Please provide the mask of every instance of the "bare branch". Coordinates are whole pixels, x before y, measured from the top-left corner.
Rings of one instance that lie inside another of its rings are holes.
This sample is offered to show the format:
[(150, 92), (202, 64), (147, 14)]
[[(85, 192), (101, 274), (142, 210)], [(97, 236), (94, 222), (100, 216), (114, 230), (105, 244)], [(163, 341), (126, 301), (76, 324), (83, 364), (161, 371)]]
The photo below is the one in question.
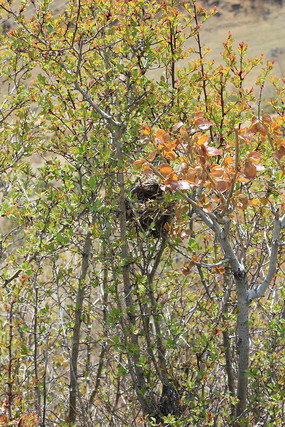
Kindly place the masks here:
[(254, 289), (248, 291), (247, 297), (248, 301), (252, 301), (254, 299), (262, 297), (265, 293), (269, 286), (276, 272), (277, 268), (277, 259), (278, 251), (280, 244), (280, 233), (282, 228), (285, 228), (285, 214), (280, 220), (278, 211), (275, 215), (275, 219), (274, 224), (272, 241), (269, 265), (268, 271), (266, 277), (262, 283)]

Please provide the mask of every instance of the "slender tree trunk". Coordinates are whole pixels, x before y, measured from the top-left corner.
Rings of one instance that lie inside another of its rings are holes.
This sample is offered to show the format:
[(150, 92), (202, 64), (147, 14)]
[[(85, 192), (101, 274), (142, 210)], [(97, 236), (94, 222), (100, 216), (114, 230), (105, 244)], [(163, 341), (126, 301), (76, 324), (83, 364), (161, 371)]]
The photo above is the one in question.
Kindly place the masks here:
[(68, 417), (70, 424), (76, 423), (77, 407), (78, 386), (77, 382), (78, 376), (78, 360), (79, 350), (80, 334), (82, 319), (83, 302), (84, 298), (85, 290), (85, 284), (89, 263), (89, 259), (92, 245), (91, 232), (87, 233), (86, 237), (82, 255), (82, 263), (81, 272), (79, 280), (78, 289), (76, 298), (75, 315), (75, 319), (73, 331), (72, 342), (71, 356), (70, 365), (70, 383), (69, 406), (69, 412)]
[(238, 306), (237, 329), (237, 338), (238, 360), (238, 374), (237, 395), (238, 399), (237, 410), (237, 421), (236, 425), (243, 425), (238, 422), (246, 408), (247, 396), (248, 377), (249, 355), (249, 306), (247, 298), (248, 283), (246, 276), (240, 275), (244, 277), (236, 277)]
[(41, 419), (41, 396), (40, 389), (38, 383), (39, 379), (38, 364), (38, 288), (36, 284), (35, 291), (35, 297), (34, 318), (33, 332), (34, 338), (34, 358), (33, 363), (34, 361), (35, 384), (34, 390), (35, 394), (35, 409), (38, 417)]

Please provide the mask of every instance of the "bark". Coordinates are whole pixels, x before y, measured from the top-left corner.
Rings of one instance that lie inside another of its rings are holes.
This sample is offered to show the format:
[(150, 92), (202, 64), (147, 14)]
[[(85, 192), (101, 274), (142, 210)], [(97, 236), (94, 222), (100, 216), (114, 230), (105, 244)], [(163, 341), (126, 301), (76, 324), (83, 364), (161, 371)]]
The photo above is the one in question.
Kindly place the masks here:
[(245, 272), (241, 272), (240, 277), (234, 277), (236, 278), (238, 314), (237, 319), (237, 339), (238, 361), (238, 376), (237, 393), (238, 401), (236, 414), (238, 419), (242, 415), (246, 408), (247, 396), (248, 375), (249, 355), (249, 307), (247, 299), (247, 290), (248, 284)]
[[(225, 350), (226, 370), (227, 377), (228, 383), (228, 387), (231, 397), (234, 398), (235, 396), (235, 377), (233, 369), (233, 363), (231, 346), (231, 342), (227, 328), (223, 332), (223, 345)], [(224, 322), (226, 322), (228, 311), (228, 303), (230, 292), (230, 287), (231, 289), (229, 278), (227, 274), (224, 274), (224, 280), (226, 288), (225, 291), (225, 297), (223, 305), (223, 309), (222, 318)], [(231, 402), (231, 416), (233, 420), (236, 415), (236, 409), (235, 405)]]

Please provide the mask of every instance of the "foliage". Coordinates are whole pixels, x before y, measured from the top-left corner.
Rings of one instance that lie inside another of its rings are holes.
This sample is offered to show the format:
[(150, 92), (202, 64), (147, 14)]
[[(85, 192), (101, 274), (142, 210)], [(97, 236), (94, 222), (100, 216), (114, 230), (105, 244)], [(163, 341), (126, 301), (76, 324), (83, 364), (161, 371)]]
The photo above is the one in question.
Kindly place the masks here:
[[(207, 12), (194, 1), (182, 5), (174, 0), (158, 2), (73, 0), (63, 15), (53, 16), (51, 1), (0, 2), (2, 17), (14, 20), (14, 29), (1, 35), (1, 302), (3, 313), (1, 343), (1, 425), (78, 425), (83, 426), (178, 425), (254, 425), (261, 421), (270, 425), (283, 416), (282, 334), (284, 330), (284, 297), (281, 285), (284, 217), (284, 89), (282, 83), (271, 77), (272, 63), (262, 64), (262, 58), (247, 59), (247, 45), (241, 42), (236, 49), (230, 33), (224, 44), (220, 65), (206, 60), (208, 49), (202, 46), (200, 27), (215, 11)], [(261, 111), (263, 88), (270, 77), (277, 94), (270, 102), (277, 114), (271, 116)], [(256, 90), (246, 87), (247, 76), (256, 66), (261, 68)], [(186, 53), (183, 44), (190, 38), (196, 46)], [(188, 59), (186, 67), (181, 65), (181, 59)]]

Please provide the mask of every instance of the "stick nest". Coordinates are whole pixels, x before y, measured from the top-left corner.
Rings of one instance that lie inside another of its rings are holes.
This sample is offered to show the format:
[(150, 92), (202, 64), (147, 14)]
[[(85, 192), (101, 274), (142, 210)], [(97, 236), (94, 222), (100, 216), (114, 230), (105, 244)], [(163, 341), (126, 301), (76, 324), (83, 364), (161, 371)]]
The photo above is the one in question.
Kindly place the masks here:
[(169, 224), (173, 216), (174, 202), (166, 202), (163, 197), (163, 192), (158, 182), (154, 180), (149, 180), (147, 181), (139, 181), (130, 191), (130, 198), (126, 200), (126, 206), (127, 218), (131, 225), (135, 227), (137, 231), (149, 231), (153, 237), (158, 238), (167, 235), (168, 231), (167, 223)]

